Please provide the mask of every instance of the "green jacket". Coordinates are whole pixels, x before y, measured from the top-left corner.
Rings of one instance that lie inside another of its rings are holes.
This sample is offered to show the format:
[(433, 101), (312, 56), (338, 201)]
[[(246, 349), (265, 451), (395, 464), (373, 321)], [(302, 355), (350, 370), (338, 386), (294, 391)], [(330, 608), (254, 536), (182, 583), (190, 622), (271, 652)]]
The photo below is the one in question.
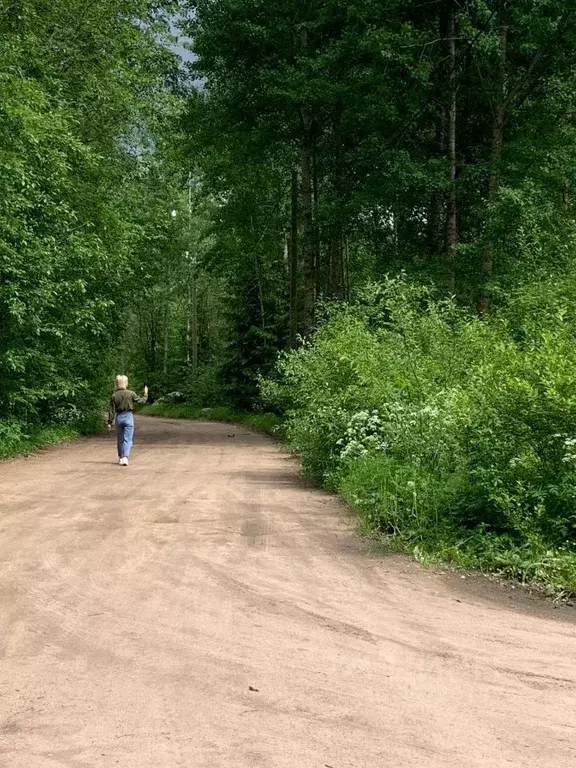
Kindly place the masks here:
[(110, 400), (108, 415), (108, 423), (113, 424), (116, 414), (127, 412), (133, 412), (135, 404), (143, 404), (147, 402), (147, 396), (139, 397), (134, 391), (125, 389), (118, 389), (113, 394)]

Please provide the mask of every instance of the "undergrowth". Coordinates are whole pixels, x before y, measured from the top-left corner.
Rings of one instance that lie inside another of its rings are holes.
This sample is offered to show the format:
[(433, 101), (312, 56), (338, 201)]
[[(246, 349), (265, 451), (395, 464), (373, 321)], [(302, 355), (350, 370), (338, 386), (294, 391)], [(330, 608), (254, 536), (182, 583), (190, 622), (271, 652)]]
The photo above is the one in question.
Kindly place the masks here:
[[(305, 473), (327, 488), (337, 491), (357, 511), (362, 531), (386, 541), (393, 549), (411, 552), (423, 561), (441, 561), (497, 573), (555, 591), (576, 592), (576, 319), (568, 285), (564, 299), (557, 285), (548, 294), (542, 285), (534, 295), (526, 290), (486, 321), (465, 313), (452, 302), (438, 298), (433, 291), (402, 278), (367, 287), (354, 306), (333, 308), (312, 342), (282, 356), (275, 378), (262, 382), (263, 404), (285, 415), (288, 440), (301, 457)], [(536, 307), (539, 315), (538, 325), (533, 322)]]
[(31, 428), (20, 430), (11, 429), (10, 433), (0, 425), (0, 460), (3, 460), (24, 455), (28, 455), (40, 449), (57, 445), (75, 439), (84, 434), (95, 433), (98, 429), (82, 430), (68, 426), (54, 426)]

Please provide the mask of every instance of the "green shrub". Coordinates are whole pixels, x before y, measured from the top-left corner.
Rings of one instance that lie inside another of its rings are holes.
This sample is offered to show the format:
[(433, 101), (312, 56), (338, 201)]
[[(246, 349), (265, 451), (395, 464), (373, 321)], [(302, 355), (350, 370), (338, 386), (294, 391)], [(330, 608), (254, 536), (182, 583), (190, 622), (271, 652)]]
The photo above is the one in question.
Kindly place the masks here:
[(450, 302), (437, 298), (431, 290), (401, 278), (366, 287), (354, 306), (333, 309), (311, 344), (281, 357), (275, 379), (261, 384), (264, 404), (285, 414), (287, 436), (301, 456), (305, 471), (341, 493), (358, 511), (362, 528), (392, 538), (394, 545), (412, 549), (424, 557), (436, 556), (558, 586), (573, 584), (570, 568), (576, 561), (576, 326), (554, 287), (554, 300), (537, 325), (529, 323), (532, 286), (514, 296), (506, 308), (485, 322), (464, 313)]
[(37, 449), (61, 443), (75, 438), (81, 435), (90, 435), (102, 431), (104, 422), (101, 408), (87, 407), (82, 411), (73, 405), (67, 407), (61, 406), (53, 407), (51, 414), (53, 420), (48, 423), (31, 423), (14, 419), (0, 419), (0, 459), (31, 453)]
[(446, 531), (455, 528), (455, 522), (451, 515), (455, 512), (466, 479), (458, 475), (436, 474), (422, 467), (383, 454), (379, 456), (368, 454), (345, 465), (338, 474), (337, 488), (346, 501), (359, 511), (361, 528), (366, 531), (375, 530), (386, 535), (399, 537), (415, 545), (438, 535), (440, 527)]
[(28, 428), (24, 431), (24, 426), (12, 422), (7, 425), (6, 423), (0, 425), (0, 459), (4, 459), (30, 453), (41, 448), (62, 443), (78, 436), (78, 431), (68, 426), (57, 427), (59, 426)]
[(0, 458), (5, 458), (18, 452), (19, 446), (21, 446), (27, 437), (23, 431), (23, 425), (19, 422), (15, 420), (10, 420), (0, 420)]

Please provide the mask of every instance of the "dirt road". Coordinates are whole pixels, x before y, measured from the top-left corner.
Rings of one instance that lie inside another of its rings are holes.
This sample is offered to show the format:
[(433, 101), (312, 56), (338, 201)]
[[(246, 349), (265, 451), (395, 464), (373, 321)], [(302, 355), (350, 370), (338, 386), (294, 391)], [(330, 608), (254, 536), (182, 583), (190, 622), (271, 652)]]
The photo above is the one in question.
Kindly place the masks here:
[(576, 765), (576, 631), (569, 611), (526, 610), (494, 586), (495, 601), (456, 576), (433, 574), (402, 558), (378, 559), (363, 555), (342, 507), (333, 499), (300, 483), (295, 465), (271, 441), (233, 426), (139, 419), (133, 465), (127, 469), (113, 465), (113, 438), (94, 439), (0, 466), (0, 767), (7, 768), (409, 768), (567, 767)]

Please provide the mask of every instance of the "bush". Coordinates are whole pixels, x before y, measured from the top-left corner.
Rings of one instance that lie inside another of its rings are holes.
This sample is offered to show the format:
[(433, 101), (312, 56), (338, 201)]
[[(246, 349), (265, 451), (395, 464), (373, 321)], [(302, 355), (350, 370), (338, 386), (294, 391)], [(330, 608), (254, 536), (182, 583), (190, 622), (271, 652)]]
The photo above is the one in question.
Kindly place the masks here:
[(529, 320), (530, 288), (512, 298), (508, 306), (486, 322), (467, 315), (450, 302), (439, 299), (432, 290), (399, 278), (365, 288), (355, 305), (333, 309), (312, 343), (281, 357), (275, 380), (262, 383), (262, 397), (269, 408), (284, 410), (288, 437), (301, 454), (305, 472), (336, 489), (358, 510), (362, 528), (388, 537), (394, 545), (414, 550), (422, 557), (436, 557), (493, 569), (528, 580), (543, 581), (559, 587), (576, 582), (576, 332), (555, 285), (553, 307), (536, 327)]
[(102, 408), (87, 405), (82, 409), (73, 404), (65, 404), (61, 402), (45, 402), (42, 411), (42, 420), (35, 418), (33, 422), (13, 418), (0, 420), (0, 460), (19, 455), (30, 453), (40, 448), (61, 443), (75, 438), (81, 435), (90, 435), (99, 432), (103, 427)]
[(40, 448), (59, 444), (78, 436), (79, 432), (68, 426), (35, 427), (29, 428), (15, 422), (4, 422), (0, 427), (0, 459), (31, 453)]
[(185, 404), (187, 400), (186, 395), (181, 392), (175, 391), (166, 394), (156, 399), (152, 405), (152, 407), (159, 408), (165, 405)]

